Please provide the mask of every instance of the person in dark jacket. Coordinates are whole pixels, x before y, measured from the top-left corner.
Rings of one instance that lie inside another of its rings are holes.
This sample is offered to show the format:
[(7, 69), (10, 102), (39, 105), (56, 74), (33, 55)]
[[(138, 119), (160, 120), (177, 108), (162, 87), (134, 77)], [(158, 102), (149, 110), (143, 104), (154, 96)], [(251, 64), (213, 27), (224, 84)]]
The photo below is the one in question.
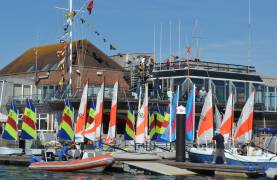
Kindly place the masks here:
[(224, 148), (225, 150), (224, 143), (224, 138), (222, 134), (221, 134), (219, 129), (218, 128), (215, 132), (215, 134), (213, 138), (214, 141), (216, 141), (216, 150), (215, 150), (213, 159), (212, 163), (215, 164), (218, 157), (222, 158), (224, 162), (225, 165), (226, 163), (226, 159), (224, 153)]

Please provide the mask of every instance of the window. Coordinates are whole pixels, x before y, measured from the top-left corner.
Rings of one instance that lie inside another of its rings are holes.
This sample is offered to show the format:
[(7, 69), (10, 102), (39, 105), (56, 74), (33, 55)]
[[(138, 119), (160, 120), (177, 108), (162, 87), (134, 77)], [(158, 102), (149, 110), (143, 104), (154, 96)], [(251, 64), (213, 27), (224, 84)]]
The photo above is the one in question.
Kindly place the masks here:
[(22, 85), (18, 84), (14, 84), (13, 90), (14, 98), (14, 99), (18, 100), (22, 99)]
[(31, 95), (31, 86), (29, 85), (24, 85), (23, 88), (23, 94), (24, 98), (29, 98)]

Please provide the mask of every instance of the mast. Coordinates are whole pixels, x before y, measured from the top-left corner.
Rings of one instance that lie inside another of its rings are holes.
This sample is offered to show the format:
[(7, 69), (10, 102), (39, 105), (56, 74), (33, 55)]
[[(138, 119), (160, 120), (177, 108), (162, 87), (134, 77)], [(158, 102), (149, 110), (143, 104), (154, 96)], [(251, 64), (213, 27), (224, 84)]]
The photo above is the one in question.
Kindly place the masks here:
[(70, 41), (69, 48), (69, 96), (73, 95), (72, 94), (72, 51), (73, 53), (72, 44), (72, 31), (73, 25), (72, 27), (73, 23), (73, 4), (72, 0), (69, 0), (69, 12), (70, 16), (69, 21), (69, 37)]
[(162, 25), (161, 23), (160, 30), (160, 47), (159, 52), (160, 50), (159, 55), (160, 61), (159, 59), (160, 66), (161, 68), (162, 58)]
[(251, 57), (251, 0), (249, 0), (248, 3), (248, 65), (250, 65)]
[(169, 23), (169, 62), (172, 63), (172, 58), (171, 60), (172, 52), (172, 35), (170, 34), (172, 34), (171, 30), (172, 32), (171, 24), (171, 20)]

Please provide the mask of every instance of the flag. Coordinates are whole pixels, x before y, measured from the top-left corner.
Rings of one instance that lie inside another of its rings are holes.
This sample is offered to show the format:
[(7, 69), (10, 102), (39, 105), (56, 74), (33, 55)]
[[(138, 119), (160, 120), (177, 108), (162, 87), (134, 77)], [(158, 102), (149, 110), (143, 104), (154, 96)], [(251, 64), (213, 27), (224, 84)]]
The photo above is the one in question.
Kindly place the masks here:
[(195, 87), (193, 84), (193, 88), (189, 95), (188, 100), (186, 106), (186, 127), (185, 132), (186, 136), (186, 140), (190, 141), (194, 141), (195, 117)]
[(60, 125), (60, 128), (58, 133), (58, 137), (64, 140), (74, 141), (73, 140), (74, 136), (73, 127), (73, 108), (69, 100), (70, 99), (66, 99), (65, 103), (65, 107), (63, 111), (62, 118)]
[(164, 113), (162, 109), (163, 108), (159, 106), (159, 103), (157, 106), (158, 109), (156, 113), (156, 120), (157, 118), (156, 125), (156, 133), (157, 135), (161, 135), (162, 133), (165, 129), (163, 126), (164, 117)]
[(87, 9), (90, 15), (92, 11), (92, 10), (94, 7), (94, 2), (92, 0), (88, 2), (90, 3), (87, 4)]
[(36, 130), (36, 115), (35, 108), (33, 104), (31, 99), (27, 99), (26, 102), (26, 106), (24, 111), (23, 118), (21, 137), (22, 139), (29, 140), (36, 139), (37, 135)]
[(3, 139), (10, 140), (15, 140), (15, 142), (18, 138), (17, 126), (18, 118), (17, 110), (13, 102), (11, 102), (10, 105), (9, 113), (7, 121), (5, 125), (4, 132), (2, 136)]

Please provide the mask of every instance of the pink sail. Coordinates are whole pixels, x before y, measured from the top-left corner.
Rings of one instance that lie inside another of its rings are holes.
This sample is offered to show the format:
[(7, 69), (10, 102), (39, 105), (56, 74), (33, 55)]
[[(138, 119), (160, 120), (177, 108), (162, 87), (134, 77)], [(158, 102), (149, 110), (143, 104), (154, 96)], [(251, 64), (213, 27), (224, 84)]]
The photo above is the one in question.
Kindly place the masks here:
[(233, 99), (233, 95), (231, 92), (227, 101), (225, 113), (221, 124), (220, 126), (220, 130), (221, 134), (225, 137), (224, 138), (226, 142), (230, 137), (232, 133), (232, 129), (234, 118)]
[(75, 142), (84, 142), (84, 138), (82, 134), (85, 129), (86, 116), (87, 106), (87, 100), (88, 86), (88, 82), (87, 82), (83, 90), (82, 96), (79, 108), (78, 115), (75, 126)]
[(84, 131), (83, 135), (87, 138), (93, 141), (98, 140), (100, 140), (101, 128), (102, 123), (103, 107), (103, 103), (104, 87), (104, 83), (102, 83), (101, 87), (97, 95), (96, 111), (95, 114), (96, 114), (95, 119), (95, 123), (93, 123)]
[(255, 92), (253, 91), (249, 97), (245, 105), (242, 110), (239, 120), (237, 124), (237, 127), (234, 134), (234, 141), (237, 142), (244, 143), (248, 143), (250, 142), (252, 138), (253, 124), (254, 106), (254, 100)]
[(110, 114), (110, 120), (108, 133), (105, 143), (107, 144), (111, 144), (109, 143), (114, 142), (116, 135), (116, 119), (117, 107), (117, 103), (118, 87), (118, 81), (117, 81), (114, 86), (113, 90), (112, 103)]

